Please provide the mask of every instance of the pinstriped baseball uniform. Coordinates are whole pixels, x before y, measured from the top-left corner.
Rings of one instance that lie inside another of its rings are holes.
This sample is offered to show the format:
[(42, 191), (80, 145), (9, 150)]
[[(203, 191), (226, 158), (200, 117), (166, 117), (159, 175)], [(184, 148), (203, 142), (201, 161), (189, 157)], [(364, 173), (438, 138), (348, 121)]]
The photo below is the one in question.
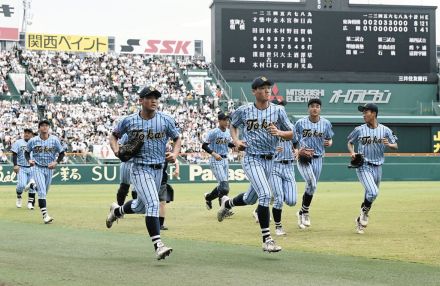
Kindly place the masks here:
[(368, 201), (372, 202), (377, 198), (382, 172), (381, 166), (384, 162), (384, 152), (386, 147), (383, 143), (384, 138), (388, 139), (389, 143), (393, 144), (397, 142), (397, 138), (388, 127), (380, 124), (375, 128), (371, 128), (366, 124), (357, 127), (349, 134), (348, 139), (350, 143), (359, 145), (357, 153), (363, 154), (365, 162), (364, 165), (356, 169), (356, 171), (358, 178), (365, 190), (365, 196)]
[(323, 158), (325, 153), (324, 142), (325, 139), (331, 139), (334, 134), (331, 123), (326, 119), (321, 116), (318, 122), (315, 123), (309, 120), (309, 115), (297, 121), (295, 125), (295, 129), (299, 144), (299, 147), (310, 148), (314, 150), (314, 155), (310, 164), (305, 164), (297, 163), (298, 169), (301, 175), (306, 182), (305, 191), (307, 194), (312, 195), (315, 193), (322, 168)]
[(37, 191), (39, 199), (46, 199), (47, 194), (52, 180), (54, 169), (49, 169), (48, 165), (56, 160), (58, 154), (64, 151), (59, 139), (53, 135), (49, 135), (48, 139), (44, 140), (39, 136), (34, 137), (30, 139), (27, 145), (27, 151), (31, 153), (31, 156), (35, 162), (35, 165), (32, 169), (32, 176), (36, 183)]
[[(16, 192), (20, 194), (22, 193), (26, 185), (28, 184), (32, 177), (32, 171), (33, 167), (31, 167), (25, 157), (24, 153), (27, 147), (28, 141), (23, 139), (19, 139), (11, 146), (11, 151), (17, 154), (17, 165), (20, 167), (17, 176), (17, 181)], [(35, 192), (32, 188), (28, 190), (30, 193)]]
[[(129, 185), (131, 184), (130, 177), (131, 170), (132, 166), (132, 163), (130, 159), (129, 161), (125, 162), (121, 162), (120, 167), (120, 183), (124, 184)], [(120, 138), (118, 143), (122, 145), (127, 143), (128, 139), (128, 135), (126, 134), (125, 134)]]
[(282, 209), (283, 202), (290, 206), (294, 206), (297, 200), (296, 193), (296, 183), (294, 171), (294, 164), (293, 147), (292, 140), (285, 140), (281, 139), (279, 144), (283, 149), (282, 151), (277, 153), (275, 159), (272, 175), (269, 180), (270, 185), (273, 192), (274, 198), (274, 202), (273, 207), (277, 209)]
[(227, 182), (228, 180), (229, 165), (227, 157), (228, 153), (228, 143), (232, 143), (232, 139), (228, 128), (224, 131), (217, 127), (209, 132), (206, 137), (205, 143), (209, 143), (209, 148), (221, 156), (222, 156), (222, 160), (218, 161), (212, 156), (210, 158), (210, 166), (213, 173), (218, 183)]
[(248, 104), (240, 107), (232, 114), (232, 125), (236, 128), (243, 127), (243, 139), (247, 144), (245, 155), (242, 162), (245, 173), (251, 184), (249, 190), (244, 194), (243, 199), (246, 204), (253, 204), (258, 196), (258, 202), (260, 206), (268, 207), (270, 202), (271, 194), (271, 189), (269, 183), (269, 179), (272, 173), (273, 166), (273, 162), (272, 158), (275, 153), (276, 146), (278, 145), (278, 137), (271, 135), (266, 129), (272, 122), (279, 130), (288, 131), (292, 130), (292, 125), (285, 111), (282, 107), (270, 103), (266, 109), (262, 110), (258, 109), (254, 104)]
[(138, 194), (138, 198), (133, 201), (131, 207), (134, 212), (139, 213), (143, 213), (147, 216), (154, 217), (159, 217), (159, 200), (158, 193), (162, 177), (162, 170), (165, 159), (166, 145), (169, 138), (176, 139), (179, 135), (179, 131), (173, 118), (161, 112), (156, 112), (154, 117), (148, 120), (142, 118), (138, 112), (123, 118), (115, 128), (113, 132), (119, 138), (126, 133), (128, 134), (128, 139), (135, 137), (140, 137), (144, 139), (144, 143), (139, 153), (132, 158), (133, 164), (131, 172), (131, 182), (134, 186)]

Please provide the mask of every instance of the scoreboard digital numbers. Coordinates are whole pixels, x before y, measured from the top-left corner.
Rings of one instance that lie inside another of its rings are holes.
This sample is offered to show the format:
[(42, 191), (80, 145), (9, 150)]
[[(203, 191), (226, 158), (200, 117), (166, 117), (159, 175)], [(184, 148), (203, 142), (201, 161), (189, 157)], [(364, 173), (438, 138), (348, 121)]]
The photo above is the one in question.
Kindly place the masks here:
[(260, 6), (253, 8), (251, 4), (242, 8), (225, 7), (216, 12), (220, 26), (215, 30), (220, 43), (216, 43), (216, 64), (224, 71), (286, 72), (303, 73), (317, 72), (332, 73), (365, 73), (365, 79), (372, 73), (394, 74), (387, 81), (421, 83), (431, 81), (436, 71), (435, 62), (435, 9), (405, 9), (400, 6), (395, 9), (364, 8), (339, 10), (307, 9), (303, 7), (289, 6), (281, 4), (278, 9), (275, 4), (267, 7)]

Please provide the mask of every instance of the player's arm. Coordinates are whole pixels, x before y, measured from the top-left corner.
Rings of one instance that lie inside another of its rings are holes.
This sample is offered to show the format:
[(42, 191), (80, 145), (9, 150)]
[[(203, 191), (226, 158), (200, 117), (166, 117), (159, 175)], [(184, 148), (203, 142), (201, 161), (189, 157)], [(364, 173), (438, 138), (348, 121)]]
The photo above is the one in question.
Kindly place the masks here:
[(389, 148), (393, 150), (397, 150), (398, 149), (398, 145), (396, 141), (396, 143), (389, 143), (391, 142), (387, 139), (389, 138), (384, 138), (383, 140), (383, 144)]
[(173, 139), (174, 145), (173, 143), (173, 148), (172, 152), (166, 152), (166, 161), (173, 163), (176, 162), (177, 156), (179, 155), (181, 147), (181, 141), (180, 136), (177, 137)]
[(331, 147), (333, 143), (332, 138), (328, 138), (330, 139), (324, 139), (324, 146), (327, 147)]
[(27, 160), (30, 165), (30, 166), (34, 166), (35, 165), (35, 161), (33, 160), (31, 160), (30, 156), (30, 152), (26, 150), (24, 154), (26, 160)]
[(271, 122), (267, 128), (267, 130), (271, 135), (280, 137), (286, 140), (292, 140), (294, 136), (294, 132), (293, 131), (294, 127), (293, 125), (288, 118), (288, 117), (284, 109), (280, 109), (279, 112), (279, 117), (277, 122), (283, 130), (278, 129), (276, 125), (272, 123)]
[(63, 151), (59, 153), (57, 158), (56, 161), (54, 161), (48, 164), (48, 168), (51, 169), (55, 169), (58, 164), (61, 163), (65, 156), (65, 152)]
[(110, 146), (116, 157), (118, 157), (119, 153), (119, 147), (117, 134), (113, 132), (113, 133), (110, 134), (109, 138), (109, 142)]
[(174, 172), (173, 173), (173, 177), (179, 177), (180, 171), (180, 164), (178, 160), (176, 160), (174, 164), (175, 166)]
[(216, 159), (217, 161), (222, 160), (222, 158), (219, 154), (215, 152), (209, 147), (209, 143), (205, 142), (202, 145), (202, 149)]
[(293, 130), (284, 131), (280, 130), (272, 123), (268, 126), (268, 128), (267, 129), (270, 134), (274, 136), (280, 137), (286, 140), (292, 140), (293, 138)]
[(247, 146), (245, 142), (241, 140), (239, 140), (239, 129), (232, 124), (231, 123), (230, 130), (231, 137), (232, 139), (232, 143), (236, 146), (239, 151), (244, 151)]
[(17, 161), (17, 153), (13, 152), (12, 153), (12, 160), (13, 164), (14, 168), (13, 166), (13, 170), (16, 174), (17, 172), (18, 174), (19, 168)]
[(354, 145), (351, 141), (348, 141), (347, 146), (349, 152), (352, 158), (354, 158), (356, 153), (355, 154)]

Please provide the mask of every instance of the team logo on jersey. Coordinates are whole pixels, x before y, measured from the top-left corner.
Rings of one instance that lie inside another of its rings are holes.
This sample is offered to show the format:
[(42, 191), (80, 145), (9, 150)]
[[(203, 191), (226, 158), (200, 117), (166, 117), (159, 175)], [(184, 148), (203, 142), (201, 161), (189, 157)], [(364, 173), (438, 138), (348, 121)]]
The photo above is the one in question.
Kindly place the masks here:
[(131, 136), (135, 138), (140, 138), (138, 139), (144, 140), (145, 138), (151, 140), (161, 139), (167, 136), (165, 131), (159, 132), (155, 132), (151, 129), (150, 129), (146, 132), (145, 132), (142, 130), (135, 130), (131, 131)]
[(379, 138), (376, 136), (372, 137), (368, 136), (363, 136), (365, 137), (361, 137), (361, 142), (359, 142), (363, 145), (370, 144), (375, 144), (375, 143), (379, 144), (383, 143), (383, 139)]
[(308, 129), (304, 129), (302, 133), (302, 137), (321, 137), (319, 138), (323, 137), (323, 132), (319, 132), (316, 130)]
[(229, 142), (227, 138), (217, 138), (215, 142), (217, 144), (227, 144)]
[(35, 153), (48, 153), (53, 152), (55, 151), (55, 147), (43, 146), (35, 146), (32, 151)]
[(247, 131), (249, 131), (256, 130), (262, 128), (260, 129), (265, 129), (269, 126), (271, 122), (269, 122), (265, 119), (264, 118), (262, 124), (258, 123), (258, 119), (250, 119), (246, 121)]

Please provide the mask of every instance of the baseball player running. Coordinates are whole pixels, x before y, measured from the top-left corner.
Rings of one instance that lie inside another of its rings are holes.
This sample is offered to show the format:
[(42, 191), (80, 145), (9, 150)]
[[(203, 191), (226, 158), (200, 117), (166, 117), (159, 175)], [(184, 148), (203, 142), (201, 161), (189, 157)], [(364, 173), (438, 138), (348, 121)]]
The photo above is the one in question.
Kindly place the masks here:
[(364, 200), (361, 206), (360, 215), (355, 219), (356, 232), (362, 235), (368, 224), (369, 212), (374, 201), (378, 195), (382, 172), (381, 166), (384, 162), (384, 152), (386, 147), (394, 150), (398, 150), (397, 138), (389, 128), (377, 122), (378, 108), (374, 103), (369, 103), (357, 108), (363, 113), (364, 124), (355, 128), (348, 137), (348, 142), (347, 147), (353, 159), (356, 154), (354, 144), (357, 144), (358, 153), (364, 155), (364, 164), (356, 169), (357, 176), (365, 191)]
[(221, 198), (229, 193), (229, 181), (228, 183), (229, 165), (227, 156), (228, 154), (228, 147), (232, 148), (236, 146), (233, 144), (229, 129), (228, 130), (230, 118), (228, 114), (222, 112), (218, 114), (218, 127), (208, 132), (205, 141), (202, 145), (202, 149), (211, 155), (210, 162), (210, 167), (218, 183), (218, 185), (209, 193), (204, 194), (205, 203), (208, 210), (212, 210), (212, 200), (219, 198), (219, 203), (221, 203)]
[[(140, 150), (132, 157), (133, 164), (130, 177), (137, 193), (137, 199), (131, 200), (120, 206), (116, 203), (112, 203), (110, 209), (106, 222), (107, 227), (110, 228), (114, 222), (125, 214), (141, 213), (145, 215), (146, 228), (153, 243), (156, 253), (157, 260), (163, 259), (172, 252), (172, 248), (168, 247), (161, 241), (159, 217), (159, 201), (158, 192), (162, 178), (163, 166), (165, 160), (169, 162), (174, 162), (180, 150), (181, 142), (179, 136), (179, 131), (173, 118), (161, 112), (156, 111), (161, 93), (153, 87), (144, 86), (138, 92), (141, 111), (128, 116), (122, 119), (116, 126), (110, 136), (110, 145), (116, 156), (119, 156), (119, 146), (117, 141), (123, 134), (128, 133), (128, 142), (133, 138), (139, 138), (143, 139), (143, 144)], [(169, 138), (173, 139), (174, 145), (172, 152), (166, 152), (166, 145)]]
[[(256, 99), (254, 104), (249, 104), (241, 106), (233, 113), (232, 120), (232, 124), (230, 130), (234, 145), (240, 150), (246, 150), (243, 160), (243, 168), (251, 184), (247, 192), (230, 199), (226, 196), (223, 197), (221, 206), (218, 212), (218, 220), (222, 222), (230, 209), (235, 206), (241, 206), (249, 204), (253, 204), (258, 200), (258, 206), (257, 210), (263, 243), (262, 245), (263, 251), (272, 252), (279, 252), (282, 248), (271, 238), (269, 226), (270, 222), (269, 218), (270, 214), (269, 205), (271, 197), (271, 191), (269, 180), (272, 173), (274, 153), (280, 137), (290, 141), (293, 137), (293, 127), (284, 109), (269, 102), (272, 82), (265, 77), (257, 77), (252, 83), (252, 92)], [(239, 140), (239, 135), (238, 128), (243, 127), (243, 140)]]
[(275, 225), (275, 233), (277, 236), (286, 235), (281, 223), (283, 202), (290, 206), (296, 205), (297, 196), (296, 193), (296, 184), (294, 166), (294, 157), (293, 140), (285, 140), (281, 139), (276, 153), (272, 175), (269, 180), (271, 190), (273, 191), (274, 201), (272, 209), (272, 214)]
[[(122, 206), (124, 204), (125, 200), (125, 199), (129, 191), (130, 185), (130, 176), (132, 165), (132, 161), (130, 160), (126, 162), (121, 162), (120, 167), (120, 185), (118, 189), (116, 197), (118, 206)], [(120, 146), (121, 145), (126, 144), (128, 139), (128, 135), (124, 134), (119, 141)], [(137, 194), (135, 190), (132, 190), (132, 198), (135, 199), (137, 198)]]
[(38, 197), (38, 202), (43, 218), (44, 223), (48, 224), (52, 223), (54, 219), (47, 213), (47, 204), (46, 199), (52, 179), (53, 173), (56, 167), (63, 159), (65, 155), (64, 150), (58, 137), (49, 134), (50, 122), (46, 119), (39, 122), (38, 126), (39, 132), (39, 136), (36, 136), (29, 140), (25, 153), (25, 157), (29, 164), (34, 167), (32, 168), (32, 176), (35, 180)]
[(313, 98), (308, 101), (308, 111), (309, 115), (297, 121), (295, 125), (295, 130), (298, 137), (298, 141), (300, 150), (303, 149), (313, 150), (311, 156), (311, 163), (301, 163), (299, 159), (297, 163), (298, 169), (306, 184), (303, 196), (301, 209), (297, 212), (298, 224), (299, 228), (303, 229), (311, 226), (309, 210), (312, 200), (317, 188), (317, 183), (321, 173), (323, 161), (323, 157), (325, 153), (325, 147), (329, 147), (332, 146), (332, 138), (334, 134), (331, 123), (320, 115), (322, 105), (321, 100), (317, 98)]
[(27, 208), (33, 211), (35, 200), (35, 182), (32, 178), (32, 168), (26, 159), (24, 154), (29, 140), (33, 137), (33, 133), (32, 129), (24, 128), (23, 138), (18, 140), (14, 142), (11, 149), (12, 153), (12, 159), (14, 167), (13, 169), (17, 176), (16, 196), (17, 196), (16, 205), (17, 209), (22, 207), (22, 194), (27, 188), (29, 189), (28, 198)]

